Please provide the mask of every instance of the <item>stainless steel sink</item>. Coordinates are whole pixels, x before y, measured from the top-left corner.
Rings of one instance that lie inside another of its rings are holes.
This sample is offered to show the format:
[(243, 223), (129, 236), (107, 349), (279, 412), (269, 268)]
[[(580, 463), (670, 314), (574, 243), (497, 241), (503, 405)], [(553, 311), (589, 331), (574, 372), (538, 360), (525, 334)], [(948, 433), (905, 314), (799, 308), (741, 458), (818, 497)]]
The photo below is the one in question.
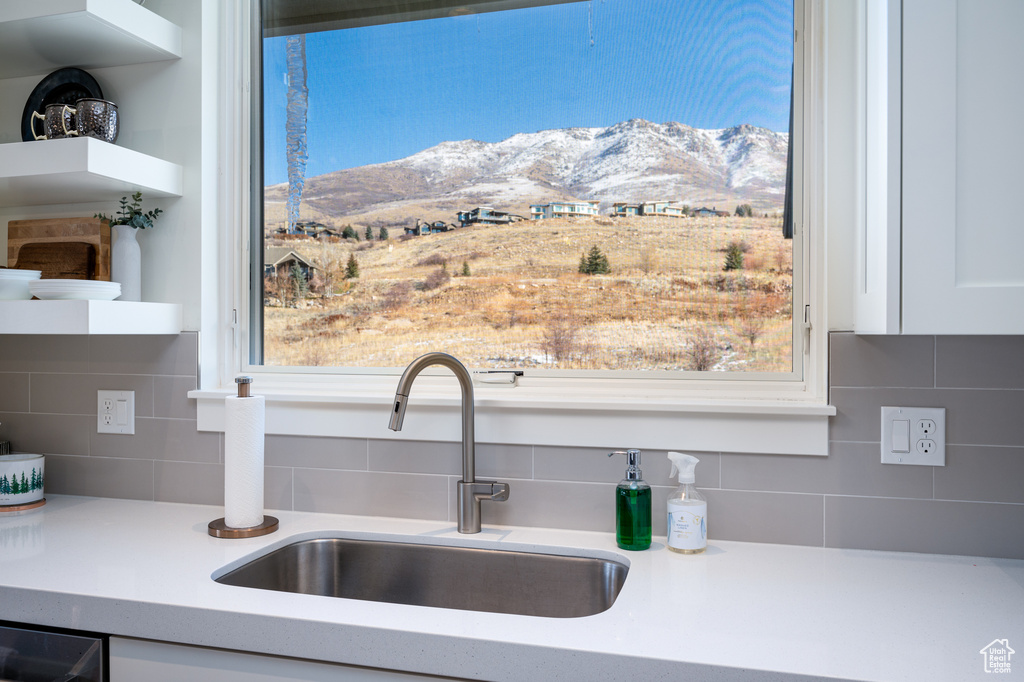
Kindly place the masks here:
[(466, 610), (561, 618), (580, 617), (600, 613), (611, 607), (623, 585), (629, 567), (614, 560), (585, 557), (435, 545), (331, 538), (297, 541), (258, 558), (216, 579), (219, 583), (236, 586), (362, 600)]

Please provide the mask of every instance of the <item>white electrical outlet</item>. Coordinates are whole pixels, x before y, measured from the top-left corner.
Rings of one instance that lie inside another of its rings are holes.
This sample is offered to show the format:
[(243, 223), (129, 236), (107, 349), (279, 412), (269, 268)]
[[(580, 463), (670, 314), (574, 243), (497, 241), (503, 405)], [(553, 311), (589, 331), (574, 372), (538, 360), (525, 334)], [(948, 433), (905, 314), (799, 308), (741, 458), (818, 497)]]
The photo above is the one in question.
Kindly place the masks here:
[(945, 408), (895, 407), (881, 407), (881, 462), (885, 464), (900, 464), (934, 466), (945, 466)]
[(98, 390), (98, 403), (97, 433), (108, 433), (133, 435), (135, 431), (135, 400), (134, 391), (122, 391)]

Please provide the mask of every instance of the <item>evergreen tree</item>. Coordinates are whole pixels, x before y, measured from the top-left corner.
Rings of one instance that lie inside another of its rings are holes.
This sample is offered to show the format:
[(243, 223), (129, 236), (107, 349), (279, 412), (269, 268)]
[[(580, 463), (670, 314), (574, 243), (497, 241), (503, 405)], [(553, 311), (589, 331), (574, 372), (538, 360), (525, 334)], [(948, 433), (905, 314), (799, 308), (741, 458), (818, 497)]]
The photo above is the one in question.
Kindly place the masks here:
[(351, 253), (346, 264), (345, 279), (353, 279), (359, 277), (359, 268), (358, 263), (353, 253)]
[(463, 261), (462, 272), (462, 277), (466, 277), (470, 276), (471, 272), (470, 273), (470, 268), (467, 261)]
[(297, 262), (292, 266), (291, 273), (291, 279), (290, 284), (293, 290), (294, 298), (296, 302), (307, 297), (309, 294), (308, 282)]
[(749, 204), (741, 204), (736, 207), (735, 215), (741, 217), (753, 217), (754, 214), (752, 206)]
[(0, 495), (7, 495), (11, 494), (9, 482), (5, 474), (4, 476), (0, 476)]
[(372, 241), (373, 239), (373, 235), (371, 226), (367, 226), (365, 230), (364, 237), (365, 241)]
[(24, 493), (31, 492), (29, 487), (27, 478), (22, 471), (20, 487), (20, 492)]
[(30, 479), (30, 490), (33, 491), (37, 489), (37, 477), (36, 470), (33, 468), (31, 472)]
[(742, 270), (744, 266), (743, 261), (743, 252), (742, 243), (733, 241), (727, 247), (724, 271), (737, 270)]
[(386, 241), (389, 237), (388, 231), (386, 227), (381, 227), (379, 231), (378, 240), (381, 241)]
[(343, 229), (342, 233), (342, 237), (346, 239), (350, 239), (358, 241), (358, 235), (355, 231), (351, 225), (346, 225)]
[(585, 256), (581, 258), (579, 270), (582, 274), (608, 274), (610, 271), (610, 266), (607, 258), (600, 250), (596, 243)]

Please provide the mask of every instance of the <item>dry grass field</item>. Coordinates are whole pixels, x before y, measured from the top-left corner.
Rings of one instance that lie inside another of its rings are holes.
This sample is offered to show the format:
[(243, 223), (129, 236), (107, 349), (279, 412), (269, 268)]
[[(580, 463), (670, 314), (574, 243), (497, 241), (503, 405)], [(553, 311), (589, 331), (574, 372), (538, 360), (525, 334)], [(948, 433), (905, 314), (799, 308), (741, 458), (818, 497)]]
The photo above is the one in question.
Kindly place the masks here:
[[(477, 226), (434, 235), (400, 238), (394, 229), (387, 241), (343, 241), (328, 243), (299, 239), (269, 243), (291, 247), (333, 277), (330, 295), (315, 295), (286, 306), (271, 287), (265, 307), (265, 361), (266, 365), (401, 367), (426, 351), (450, 352), (470, 367), (646, 370), (789, 371), (791, 364), (792, 267), (791, 242), (782, 238), (779, 218), (593, 218), (523, 221), (509, 226)], [(595, 244), (608, 259), (610, 274), (584, 275), (578, 272), (580, 260)], [(743, 269), (724, 271), (728, 243), (743, 243)], [(359, 277), (343, 278), (350, 255), (358, 262)]]

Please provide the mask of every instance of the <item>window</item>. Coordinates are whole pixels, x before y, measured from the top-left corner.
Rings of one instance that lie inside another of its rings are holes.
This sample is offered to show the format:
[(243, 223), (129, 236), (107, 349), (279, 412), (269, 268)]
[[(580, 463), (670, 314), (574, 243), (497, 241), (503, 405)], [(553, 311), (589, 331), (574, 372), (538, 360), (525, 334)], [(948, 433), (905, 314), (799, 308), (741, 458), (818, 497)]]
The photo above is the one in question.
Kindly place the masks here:
[[(396, 373), (421, 352), (444, 349), (475, 368), (517, 368), (538, 376), (804, 380), (804, 260), (799, 215), (787, 220), (787, 198), (800, 211), (803, 184), (791, 111), (798, 116), (803, 96), (792, 35), (800, 14), (788, 0), (711, 3), (701, 0), (510, 0), (406, 3), (386, 2), (264, 0), (262, 20), (262, 123), (257, 126), (263, 182), (254, 188), (253, 278), (262, 283), (251, 307), (250, 363), (267, 368), (345, 367), (347, 371)], [(539, 82), (549, 97), (535, 97)]]

